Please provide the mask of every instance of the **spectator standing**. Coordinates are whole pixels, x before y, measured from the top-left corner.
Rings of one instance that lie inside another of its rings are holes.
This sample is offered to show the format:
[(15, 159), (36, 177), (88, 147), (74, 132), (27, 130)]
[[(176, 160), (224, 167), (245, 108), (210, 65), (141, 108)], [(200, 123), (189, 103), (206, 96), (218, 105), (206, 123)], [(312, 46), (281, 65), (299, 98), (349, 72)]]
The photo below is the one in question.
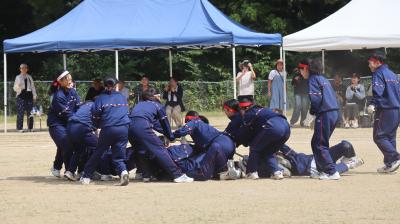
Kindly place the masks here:
[(175, 78), (171, 78), (168, 85), (166, 86), (164, 90), (163, 97), (166, 101), (166, 111), (169, 121), (173, 120), (177, 126), (177, 127), (181, 127), (182, 123), (181, 112), (185, 111), (185, 108), (183, 102), (183, 89), (176, 79)]
[(30, 116), (30, 113), (33, 107), (33, 103), (37, 100), (37, 95), (33, 79), (28, 73), (28, 64), (21, 64), (19, 70), (20, 68), (20, 74), (16, 76), (14, 84), (13, 89), (16, 93), (17, 101), (17, 119), (16, 128), (18, 132), (24, 132), (23, 129), (24, 112), (27, 115), (28, 131), (33, 131), (33, 116)]
[(300, 116), (300, 123), (301, 127), (304, 127), (304, 123), (303, 123), (306, 118), (308, 112), (309, 106), (308, 85), (307, 80), (304, 79), (299, 72), (297, 68), (295, 71), (295, 75), (292, 80), (292, 85), (294, 89), (295, 103), (294, 110), (290, 121), (290, 125), (293, 126), (298, 120)]
[(101, 79), (94, 79), (92, 82), (92, 87), (90, 87), (85, 98), (85, 101), (92, 100), (90, 101), (94, 101), (94, 98), (100, 94), (104, 89), (103, 83)]
[(136, 87), (134, 93), (135, 100), (135, 104), (139, 103), (139, 102), (143, 101), (142, 98), (143, 92), (147, 90), (150, 86), (149, 85), (149, 78), (145, 75), (144, 74), (141, 78), (140, 84), (137, 86)]
[(349, 128), (350, 127), (354, 128), (358, 128), (358, 120), (360, 108), (363, 108), (365, 100), (366, 95), (365, 94), (365, 89), (363, 85), (359, 83), (360, 81), (360, 77), (359, 75), (354, 73), (351, 80), (351, 85), (347, 87), (346, 94), (345, 116), (345, 128)]
[(239, 99), (244, 98), (250, 99), (253, 103), (254, 101), (254, 81), (256, 78), (256, 72), (255, 74), (252, 64), (247, 60), (242, 61), (244, 62), (239, 63), (239, 68), (242, 70), (237, 75), (236, 81), (239, 87), (239, 91), (238, 96)]
[(345, 105), (346, 101), (346, 87), (343, 83), (343, 79), (341, 75), (339, 74), (335, 74), (334, 77), (333, 85), (332, 86), (336, 94), (336, 98), (338, 102), (339, 108), (339, 116), (338, 120), (337, 127), (341, 127), (344, 124), (343, 109)]
[(269, 74), (268, 79), (268, 96), (271, 100), (270, 101), (270, 108), (273, 109), (277, 109), (284, 110), (284, 81), (286, 77), (286, 73), (283, 69), (283, 61), (280, 59), (276, 61), (275, 67), (276, 69), (271, 71)]

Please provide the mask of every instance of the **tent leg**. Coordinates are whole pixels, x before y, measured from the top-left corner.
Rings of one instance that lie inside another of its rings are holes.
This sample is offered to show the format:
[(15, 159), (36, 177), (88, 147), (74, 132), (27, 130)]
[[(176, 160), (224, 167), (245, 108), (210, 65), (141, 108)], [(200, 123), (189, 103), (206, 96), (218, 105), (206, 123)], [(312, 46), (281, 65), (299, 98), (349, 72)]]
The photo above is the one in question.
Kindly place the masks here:
[(322, 57), (322, 73), (325, 74), (325, 50), (323, 50), (321, 51)]
[(232, 46), (232, 57), (233, 79), (233, 93), (234, 99), (237, 99), (236, 92), (236, 53), (235, 46)]
[(118, 50), (115, 50), (115, 76), (118, 81), (119, 78), (119, 57)]
[(4, 72), (4, 105), (4, 133), (7, 133), (7, 56), (5, 52), (3, 56), (4, 57), (3, 61), (4, 65), (3, 64)]
[(172, 68), (173, 70), (172, 65), (172, 52), (170, 48), (169, 51), (169, 74), (171, 79), (173, 77)]
[[(285, 117), (287, 114), (287, 76), (285, 76), (284, 79), (284, 112), (283, 110)], [(283, 61), (283, 68), (285, 74), (286, 72), (286, 55), (285, 55), (286, 53), (283, 48), (282, 46), (281, 49), (281, 58)]]
[(63, 53), (63, 69), (66, 70), (67, 70), (67, 58), (65, 53)]

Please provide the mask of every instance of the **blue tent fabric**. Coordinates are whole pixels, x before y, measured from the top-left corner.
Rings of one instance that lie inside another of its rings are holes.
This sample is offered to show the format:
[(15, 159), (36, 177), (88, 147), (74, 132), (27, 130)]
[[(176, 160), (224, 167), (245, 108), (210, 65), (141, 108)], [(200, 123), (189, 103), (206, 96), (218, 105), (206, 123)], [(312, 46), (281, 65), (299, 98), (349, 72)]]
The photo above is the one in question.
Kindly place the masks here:
[(136, 49), (151, 49), (175, 47), (207, 47), (237, 45), (248, 46), (273, 45), (280, 45), (282, 41), (281, 34), (264, 34), (253, 31), (237, 23), (226, 16), (209, 2), (205, 0), (85, 0), (71, 11), (51, 24), (31, 33), (17, 38), (5, 40), (3, 44), (5, 53), (30, 52), (82, 51), (111, 50)]

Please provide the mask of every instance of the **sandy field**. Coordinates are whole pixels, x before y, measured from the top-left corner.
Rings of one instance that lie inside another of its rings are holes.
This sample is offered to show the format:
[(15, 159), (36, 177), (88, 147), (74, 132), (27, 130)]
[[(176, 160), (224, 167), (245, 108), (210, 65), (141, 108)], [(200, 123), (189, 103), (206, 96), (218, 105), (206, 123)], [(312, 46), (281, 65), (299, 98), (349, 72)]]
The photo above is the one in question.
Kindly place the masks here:
[[(278, 181), (268, 179), (256, 180), (218, 181), (197, 182), (189, 184), (131, 182), (128, 187), (115, 187), (113, 182), (97, 182), (88, 186), (66, 181), (52, 177), (49, 170), (55, 154), (55, 146), (47, 132), (0, 134), (0, 224), (43, 223), (71, 224), (76, 223), (283, 223), (369, 223), (396, 224), (400, 223), (400, 174), (388, 175), (378, 175), (375, 169), (382, 165), (382, 156), (372, 139), (372, 129), (361, 129), (353, 130), (337, 129), (331, 139), (331, 144), (335, 144), (344, 139), (352, 141), (359, 156), (365, 160), (366, 164), (346, 174), (338, 181), (322, 181), (301, 177), (293, 177)], [(293, 128), (288, 144), (298, 151), (310, 152), (310, 142), (312, 131), (308, 129)], [(226, 117), (214, 116), (209, 117), (212, 123), (222, 130), (227, 123)], [(247, 148), (239, 148), (239, 153), (247, 153)]]

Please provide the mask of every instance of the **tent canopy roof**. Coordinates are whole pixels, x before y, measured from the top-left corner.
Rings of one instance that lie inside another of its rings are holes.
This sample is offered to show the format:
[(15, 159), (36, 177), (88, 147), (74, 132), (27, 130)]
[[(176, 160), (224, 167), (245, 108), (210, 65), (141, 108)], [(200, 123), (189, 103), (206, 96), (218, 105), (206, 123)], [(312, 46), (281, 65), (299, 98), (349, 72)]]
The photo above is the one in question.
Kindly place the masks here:
[(19, 52), (83, 51), (138, 49), (150, 49), (176, 47), (201, 48), (235, 45), (255, 46), (264, 45), (280, 45), (282, 39), (280, 34), (264, 34), (253, 31), (233, 21), (206, 0), (148, 0), (144, 1), (138, 0), (133, 1), (121, 0), (85, 0), (67, 14), (47, 26), (24, 36), (3, 41), (4, 51), (8, 53)]
[(284, 49), (288, 51), (302, 51), (306, 52), (326, 50), (347, 50), (369, 48), (379, 48), (383, 47), (390, 48), (396, 48), (400, 47), (400, 26), (397, 25), (397, 21), (400, 21), (400, 0), (353, 0), (333, 14), (319, 22), (307, 28), (284, 37), (283, 42)]

